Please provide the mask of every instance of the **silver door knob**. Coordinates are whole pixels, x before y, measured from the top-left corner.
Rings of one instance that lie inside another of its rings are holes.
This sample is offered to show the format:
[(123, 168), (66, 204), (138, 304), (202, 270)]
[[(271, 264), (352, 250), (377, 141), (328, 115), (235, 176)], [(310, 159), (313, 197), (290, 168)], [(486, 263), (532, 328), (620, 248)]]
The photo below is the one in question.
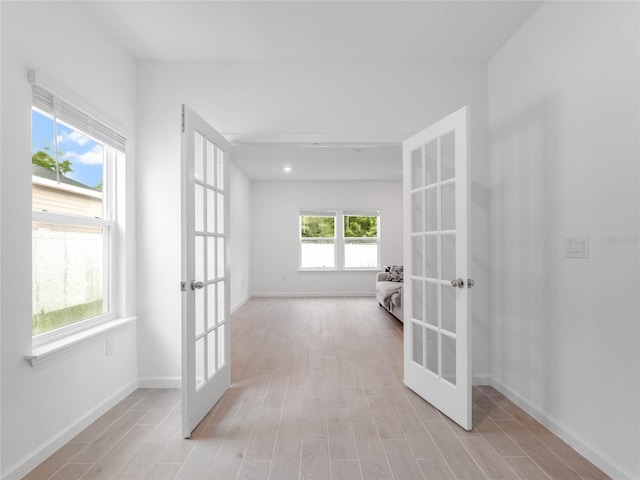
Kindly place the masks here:
[(204, 287), (204, 283), (201, 281), (192, 281), (191, 284), (191, 289), (193, 290), (197, 289), (201, 289)]
[(456, 279), (451, 281), (450, 283), (452, 287), (456, 288), (463, 288), (464, 284), (464, 282), (462, 278), (458, 278)]
[(473, 279), (469, 278), (467, 280), (467, 286), (470, 290), (475, 284), (475, 281)]

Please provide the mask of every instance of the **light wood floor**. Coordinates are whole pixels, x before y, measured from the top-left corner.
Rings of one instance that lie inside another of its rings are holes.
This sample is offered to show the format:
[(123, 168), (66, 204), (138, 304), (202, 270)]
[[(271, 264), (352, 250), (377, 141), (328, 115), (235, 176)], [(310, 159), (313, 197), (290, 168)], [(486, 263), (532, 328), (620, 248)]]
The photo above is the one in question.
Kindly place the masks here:
[(609, 478), (490, 386), (473, 388), (474, 429), (470, 432), (462, 430), (402, 385), (402, 325), (378, 306), (373, 298), (301, 299), (253, 299), (236, 312), (232, 319), (232, 388), (200, 424), (189, 441), (180, 438), (180, 391), (138, 389), (26, 476), (27, 480), (116, 479), (365, 479), (439, 479), (522, 479), (595, 480)]

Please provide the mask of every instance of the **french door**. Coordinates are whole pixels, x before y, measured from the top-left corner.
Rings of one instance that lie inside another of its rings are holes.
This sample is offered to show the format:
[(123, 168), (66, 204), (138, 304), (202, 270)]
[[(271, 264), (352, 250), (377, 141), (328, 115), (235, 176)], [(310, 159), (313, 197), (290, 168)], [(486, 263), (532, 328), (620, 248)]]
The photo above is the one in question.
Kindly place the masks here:
[(468, 110), (464, 107), (403, 142), (404, 244), (405, 286), (404, 329), (404, 381), (407, 386), (468, 431), (472, 428), (471, 405), (471, 349), (469, 295), (468, 290), (474, 283), (468, 276), (468, 200), (469, 188), (467, 142)]
[(195, 427), (228, 389), (230, 384), (229, 273), (229, 183), (228, 179), (229, 145), (225, 139), (187, 106), (182, 106), (182, 190), (182, 284), (182, 436), (188, 438)]

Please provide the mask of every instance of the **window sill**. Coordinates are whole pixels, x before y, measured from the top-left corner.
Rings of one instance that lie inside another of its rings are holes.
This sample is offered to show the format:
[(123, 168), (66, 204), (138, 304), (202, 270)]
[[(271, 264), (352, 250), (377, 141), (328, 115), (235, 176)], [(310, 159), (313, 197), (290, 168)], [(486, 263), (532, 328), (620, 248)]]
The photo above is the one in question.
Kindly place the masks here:
[(384, 271), (382, 267), (377, 268), (375, 267), (373, 268), (300, 268), (296, 271), (301, 272), (359, 272), (379, 272)]
[(112, 320), (74, 334), (35, 347), (30, 354), (25, 355), (25, 359), (30, 363), (32, 367), (46, 360), (48, 360), (64, 352), (94, 339), (111, 331), (135, 321), (137, 317), (126, 317)]
[(298, 272), (338, 272), (339, 270), (340, 269), (334, 268), (300, 268), (299, 267)]
[(346, 268), (342, 269), (343, 271), (348, 272), (382, 272), (384, 269), (381, 267), (371, 267), (367, 268)]

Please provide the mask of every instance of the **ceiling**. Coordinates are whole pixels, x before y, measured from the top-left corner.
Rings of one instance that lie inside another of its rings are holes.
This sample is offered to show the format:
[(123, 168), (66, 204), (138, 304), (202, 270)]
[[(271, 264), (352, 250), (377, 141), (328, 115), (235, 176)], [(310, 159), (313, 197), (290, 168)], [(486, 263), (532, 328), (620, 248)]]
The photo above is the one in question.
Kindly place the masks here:
[[(532, 14), (542, 2), (538, 1), (256, 1), (124, 1), (82, 1), (82, 6), (109, 35), (136, 59), (190, 61), (314, 63), (411, 63), (440, 62), (485, 63)], [(254, 180), (372, 180), (377, 179), (398, 180), (402, 179), (402, 154), (400, 145), (310, 144), (254, 144), (235, 145), (232, 154), (235, 162)], [(284, 165), (293, 168), (289, 174), (283, 171)]]
[[(231, 155), (235, 163), (253, 179), (259, 180), (402, 180), (402, 145), (314, 144), (245, 144), (233, 146)], [(291, 172), (284, 172), (284, 167), (291, 167)]]
[(543, 2), (537, 1), (339, 1), (147, 1), (83, 1), (84, 8), (135, 58), (161, 60), (268, 61), (331, 61), (386, 62), (427, 61), (482, 62), (488, 60)]

